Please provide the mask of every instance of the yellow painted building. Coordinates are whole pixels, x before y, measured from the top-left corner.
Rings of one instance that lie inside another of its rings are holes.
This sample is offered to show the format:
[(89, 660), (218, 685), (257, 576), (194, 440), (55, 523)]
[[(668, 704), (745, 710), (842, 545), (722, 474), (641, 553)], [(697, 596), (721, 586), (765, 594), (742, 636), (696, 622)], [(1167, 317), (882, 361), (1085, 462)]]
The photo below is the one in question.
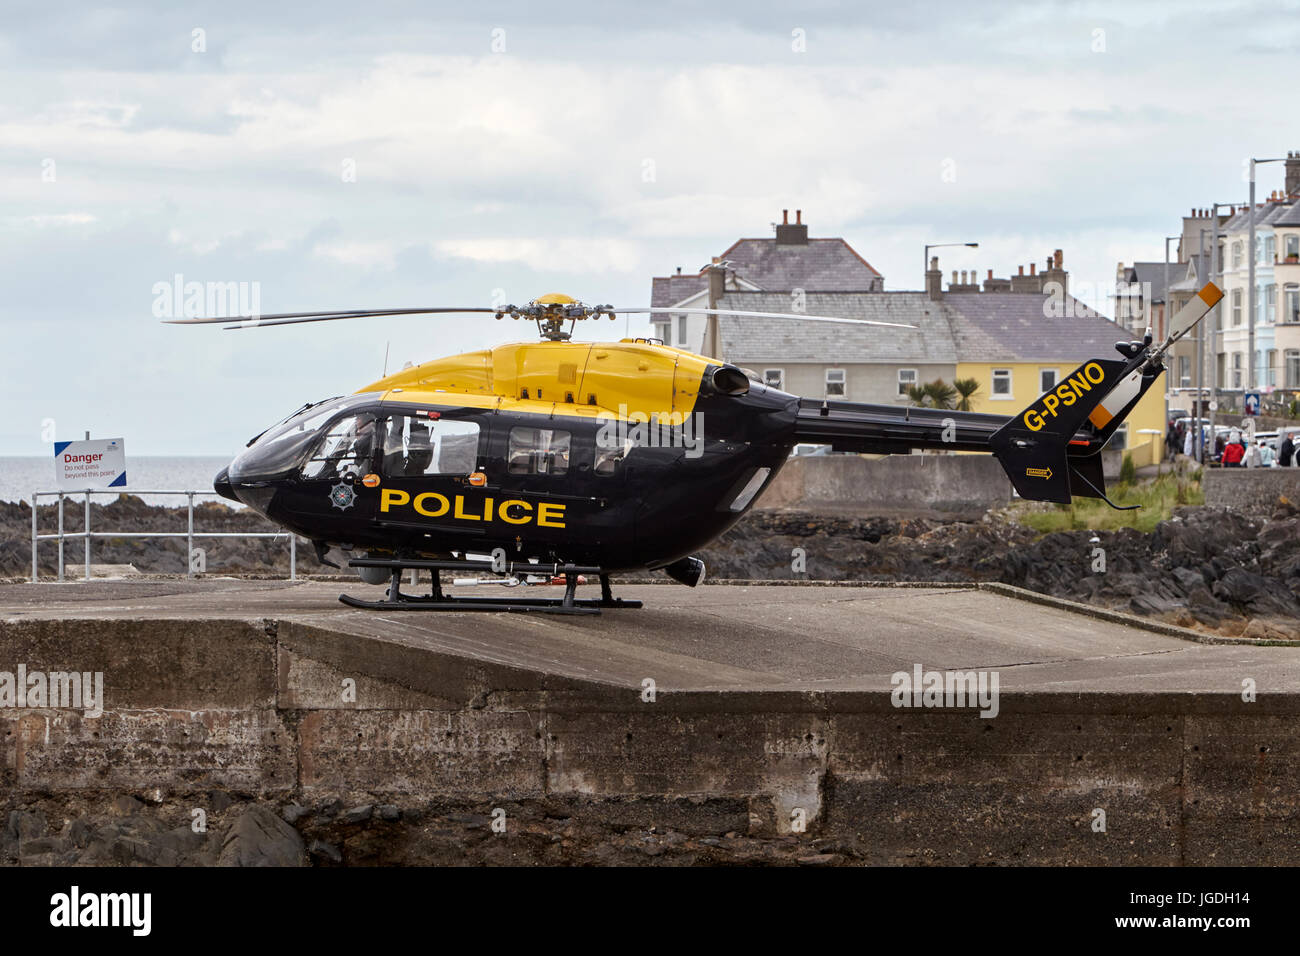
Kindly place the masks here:
[[(980, 387), (972, 398), (971, 411), (1012, 416), (1024, 409), (1089, 359), (1119, 357), (1099, 352), (1080, 356), (1078, 361), (1052, 361), (957, 362), (955, 379), (975, 379)], [(1161, 380), (1150, 388), (1107, 446), (1111, 450), (1122, 447), (1131, 454), (1136, 468), (1156, 464), (1163, 459), (1166, 424), (1165, 383)]]

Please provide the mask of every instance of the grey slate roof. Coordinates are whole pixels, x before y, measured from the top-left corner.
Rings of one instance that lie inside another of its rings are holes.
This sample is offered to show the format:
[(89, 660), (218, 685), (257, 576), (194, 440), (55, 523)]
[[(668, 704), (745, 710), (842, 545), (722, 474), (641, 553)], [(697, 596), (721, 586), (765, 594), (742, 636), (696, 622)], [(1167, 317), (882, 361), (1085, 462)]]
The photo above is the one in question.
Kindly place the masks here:
[(666, 277), (653, 277), (652, 282), (651, 307), (669, 307), (680, 302), (693, 294), (707, 289), (708, 283), (707, 275), (693, 273)]
[(1199, 254), (1191, 255), (1187, 262), (1179, 264), (1178, 277), (1175, 281), (1172, 265), (1171, 266), (1171, 275), (1170, 292), (1198, 291), (1208, 280), (1210, 257)]
[(740, 239), (722, 254), (721, 258), (732, 262), (734, 270), (742, 277), (766, 291), (787, 291), (799, 288), (817, 292), (846, 291), (871, 291), (882, 278), (881, 274), (862, 258), (841, 238), (810, 238), (806, 245), (778, 244), (774, 239)]
[[(807, 293), (806, 310), (809, 314), (914, 324), (917, 330), (722, 315), (719, 320), (726, 359), (752, 365), (761, 362), (871, 364), (954, 364), (958, 362), (1044, 361), (1081, 363), (1090, 358), (1112, 356), (1114, 342), (1130, 339), (1129, 332), (1072, 297), (1066, 299), (1073, 314), (1055, 319), (1045, 315), (1048, 295), (1010, 292), (948, 293), (938, 302), (919, 292), (888, 292), (880, 293)], [(728, 293), (721, 305), (751, 311), (790, 312), (789, 295), (765, 293)]]
[[(806, 245), (778, 244), (775, 239), (739, 239), (721, 255), (721, 259), (728, 260), (735, 275), (762, 290), (784, 292), (799, 289), (822, 292), (847, 292), (880, 290), (884, 278), (841, 238), (811, 238)], [(707, 273), (698, 273), (652, 278), (651, 306), (669, 307), (708, 287)]]
[(1288, 209), (1271, 223), (1275, 226), (1280, 226), (1289, 227), (1300, 226), (1300, 199), (1291, 203)]
[[(752, 365), (761, 362), (832, 364), (837, 363), (852, 364), (913, 362), (919, 364), (954, 364), (957, 360), (951, 327), (945, 308), (922, 292), (854, 293), (806, 293), (807, 314), (903, 323), (919, 326), (916, 330), (874, 326), (733, 316), (718, 317), (724, 355), (730, 360)], [(748, 311), (791, 312), (791, 296), (787, 293), (728, 293), (719, 305)]]
[(1060, 361), (1080, 364), (1090, 358), (1115, 356), (1114, 343), (1132, 338), (1127, 330), (1070, 296), (1065, 299), (1065, 317), (1047, 316), (1049, 300), (1047, 295), (1005, 292), (947, 293), (943, 300), (950, 313), (960, 361), (976, 362), (1019, 361)]
[[(1133, 280), (1144, 285), (1148, 283), (1151, 291), (1151, 303), (1163, 303), (1165, 299), (1165, 264), (1162, 260), (1158, 262), (1136, 262), (1127, 270), (1133, 275)], [(1169, 265), (1169, 276), (1171, 284), (1180, 275), (1181, 269), (1181, 264), (1172, 261)]]

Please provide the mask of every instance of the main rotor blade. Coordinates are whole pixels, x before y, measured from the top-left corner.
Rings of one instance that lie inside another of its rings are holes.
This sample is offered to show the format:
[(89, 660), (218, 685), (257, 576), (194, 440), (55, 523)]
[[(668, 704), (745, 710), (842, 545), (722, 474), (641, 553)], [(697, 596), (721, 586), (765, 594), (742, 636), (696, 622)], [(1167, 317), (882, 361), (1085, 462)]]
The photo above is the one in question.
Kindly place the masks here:
[(844, 324), (880, 326), (913, 329), (918, 327), (910, 324), (811, 315), (796, 313), (778, 313), (747, 311), (728, 309), (714, 309), (689, 307), (683, 308), (655, 308), (617, 309), (611, 310), (617, 313), (655, 313), (678, 314), (682, 313), (781, 318), (839, 323)]
[(252, 328), (267, 325), (293, 324), (299, 322), (326, 321), (351, 318), (417, 314), (472, 313), (493, 313), (499, 310), (488, 308), (411, 308), (405, 309), (350, 310), (290, 313), (256, 316), (230, 316), (163, 320), (165, 324), (205, 324), (238, 323), (227, 328)]

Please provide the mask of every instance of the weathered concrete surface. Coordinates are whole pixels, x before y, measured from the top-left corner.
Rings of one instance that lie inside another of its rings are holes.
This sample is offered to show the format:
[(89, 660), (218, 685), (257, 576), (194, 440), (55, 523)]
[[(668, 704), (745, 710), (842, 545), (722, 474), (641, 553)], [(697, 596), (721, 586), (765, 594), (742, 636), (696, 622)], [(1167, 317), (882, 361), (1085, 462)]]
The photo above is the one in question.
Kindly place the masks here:
[(977, 519), (991, 507), (1003, 505), (1011, 500), (1011, 485), (999, 463), (989, 455), (895, 455), (873, 460), (855, 455), (802, 456), (789, 461), (755, 504), (758, 509), (808, 511), (826, 514), (873, 516), (896, 514)]
[(1202, 484), (1207, 506), (1231, 509), (1254, 515), (1269, 516), (1278, 509), (1280, 499), (1285, 499), (1293, 505), (1300, 505), (1300, 467), (1275, 468), (1206, 468), (1203, 473)]
[[(740, 806), (748, 839), (834, 841), (845, 860), (891, 863), (1295, 863), (1300, 760), (1300, 647), (1206, 644), (997, 592), (971, 588), (821, 587), (637, 587), (620, 589), (648, 606), (591, 618), (490, 614), (375, 613), (337, 604), (338, 585), (210, 581), (15, 585), (0, 589), (0, 669), (104, 671), (104, 716), (49, 709), (0, 709), (0, 785), (12, 808), (53, 795), (129, 792), (200, 796), (218, 788), (277, 802), (416, 805), (435, 800), (490, 806), (563, 803), (556, 815), (608, 836), (634, 826), (671, 827), (697, 836), (735, 828)], [(981, 719), (974, 710), (894, 708), (890, 675), (922, 668), (997, 671), (1000, 683), (999, 716)], [(1244, 680), (1258, 688), (1256, 701), (1242, 701)], [(1106, 812), (1106, 832), (1092, 829), (1098, 808)]]

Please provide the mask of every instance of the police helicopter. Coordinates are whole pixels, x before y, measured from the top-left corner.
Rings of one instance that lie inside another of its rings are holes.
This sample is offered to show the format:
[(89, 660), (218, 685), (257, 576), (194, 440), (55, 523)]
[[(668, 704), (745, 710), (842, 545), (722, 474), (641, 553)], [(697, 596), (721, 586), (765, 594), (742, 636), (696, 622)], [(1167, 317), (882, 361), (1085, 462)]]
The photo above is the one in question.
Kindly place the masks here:
[[(688, 587), (702, 583), (706, 568), (694, 554), (737, 522), (774, 479), (796, 443), (829, 444), (836, 450), (873, 454), (906, 453), (916, 448), (993, 453), (1022, 498), (1067, 503), (1074, 495), (1106, 499), (1099, 452), (1163, 369), (1163, 356), (1223, 295), (1208, 283), (1174, 319), (1168, 340), (1154, 348), (1149, 329), (1143, 340), (1116, 343), (1120, 358), (1088, 360), (1016, 416), (802, 398), (769, 386), (739, 367), (645, 338), (580, 343), (571, 338), (576, 322), (631, 313), (696, 313), (772, 317), (856, 324), (862, 319), (697, 308), (616, 308), (549, 294), (520, 307), (382, 309), (168, 320), (175, 324), (218, 324), (238, 329), (394, 315), (486, 313), (536, 321), (541, 339), (435, 359), (386, 376), (349, 395), (307, 404), (255, 437), (214, 480), (215, 490), (311, 541), (321, 562), (338, 568), (330, 555), (342, 552), (365, 583), (389, 585), (383, 601), (340, 595), (349, 606), (375, 609), (529, 611), (576, 614), (641, 605), (612, 597), (610, 574), (659, 570)], [(514, 583), (540, 575), (566, 582), (561, 599), (471, 598), (443, 593), (440, 571), (494, 571)], [(403, 572), (431, 571), (430, 595), (402, 594)], [(587, 575), (600, 579), (600, 599), (577, 599), (576, 586)]]

